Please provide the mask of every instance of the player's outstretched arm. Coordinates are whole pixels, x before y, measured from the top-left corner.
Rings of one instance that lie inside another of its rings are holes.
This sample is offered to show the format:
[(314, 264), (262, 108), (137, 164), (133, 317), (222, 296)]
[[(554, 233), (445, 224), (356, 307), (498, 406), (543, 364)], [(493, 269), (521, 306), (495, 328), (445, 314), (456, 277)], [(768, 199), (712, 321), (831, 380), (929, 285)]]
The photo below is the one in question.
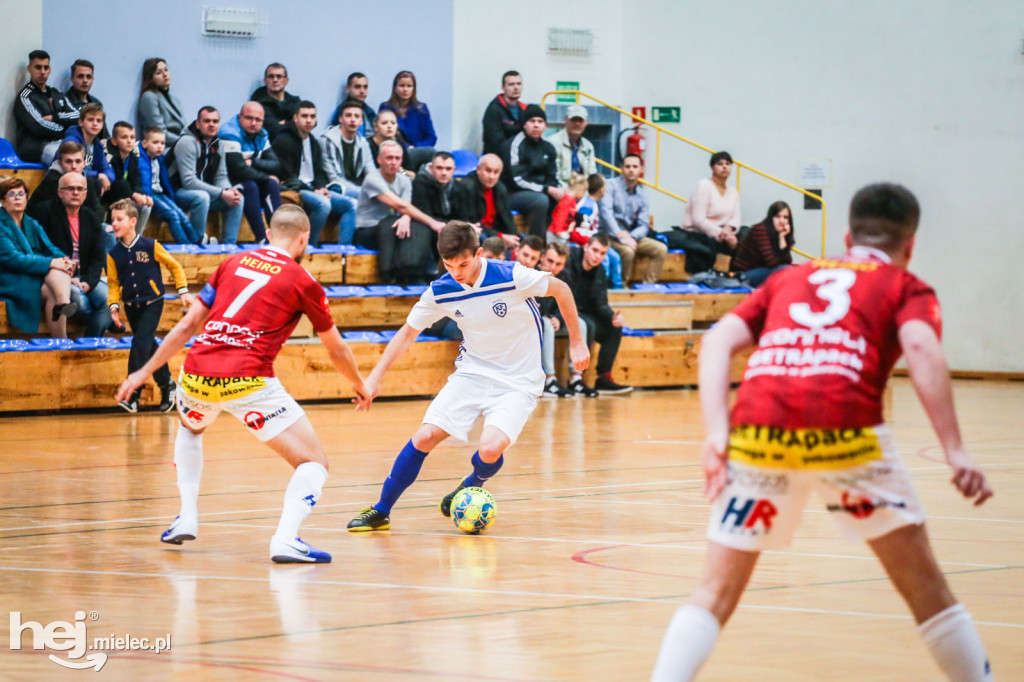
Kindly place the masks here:
[(122, 384), (117, 393), (116, 400), (125, 400), (137, 389), (143, 385), (156, 369), (160, 367), (181, 350), (189, 340), (193, 336), (203, 327), (209, 315), (209, 308), (199, 300), (194, 303), (186, 314), (167, 335), (155, 353), (143, 367), (129, 375)]
[(966, 498), (974, 500), (975, 506), (982, 504), (993, 495), (984, 475), (963, 447), (955, 409), (949, 373), (938, 336), (932, 327), (920, 320), (909, 320), (899, 328), (899, 340), (907, 361), (912, 383), (944, 450), (947, 462), (953, 471), (951, 482)]
[(551, 277), (549, 281), (548, 295), (554, 297), (564, 320), (570, 341), (570, 359), (574, 368), (582, 373), (589, 363), (589, 349), (585, 339), (579, 331), (578, 313), (571, 290), (566, 283), (561, 280)]
[(336, 327), (332, 327), (327, 330), (317, 333), (332, 363), (338, 370), (352, 385), (356, 393), (355, 401), (357, 405), (356, 411), (368, 411), (372, 400), (375, 395), (370, 395), (365, 385), (350, 347), (345, 343)]
[(422, 330), (415, 329), (406, 322), (387, 345), (382, 355), (366, 381), (367, 389), (374, 398), (378, 394), (383, 376), (390, 367), (415, 341)]
[(753, 342), (751, 333), (745, 322), (736, 315), (726, 314), (702, 339), (699, 361), (699, 386), (705, 432), (705, 439), (702, 449), (702, 465), (705, 476), (705, 496), (710, 500), (714, 500), (726, 484), (726, 462), (729, 433), (729, 370), (732, 356)]

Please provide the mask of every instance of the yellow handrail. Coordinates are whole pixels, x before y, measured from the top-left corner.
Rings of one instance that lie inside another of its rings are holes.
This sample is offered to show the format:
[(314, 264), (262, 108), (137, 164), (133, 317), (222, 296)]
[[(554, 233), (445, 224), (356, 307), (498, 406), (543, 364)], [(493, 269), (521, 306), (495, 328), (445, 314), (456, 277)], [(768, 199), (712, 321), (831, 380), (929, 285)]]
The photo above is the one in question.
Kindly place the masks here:
[[(661, 132), (697, 148), (714, 155), (714, 150), (675, 133), (661, 126), (582, 91), (576, 90), (556, 90), (545, 93), (541, 100), (541, 107), (545, 109), (547, 97), (553, 95), (573, 95), (577, 104), (582, 96), (632, 119), (633, 121), (647, 125), (656, 131), (655, 142), (656, 149), (655, 168), (655, 182), (651, 183), (641, 178), (643, 184), (685, 203), (686, 199), (661, 187), (660, 182), (660, 146)], [(825, 255), (827, 204), (821, 197), (746, 164), (733, 160), (738, 169), (736, 175), (737, 193), (740, 189), (740, 171), (745, 168), (767, 179), (812, 198), (820, 203), (822, 212), (821, 255)], [(597, 163), (621, 173), (621, 170), (612, 165), (597, 159)], [(801, 250), (793, 249), (799, 254), (808, 258), (814, 258)]]

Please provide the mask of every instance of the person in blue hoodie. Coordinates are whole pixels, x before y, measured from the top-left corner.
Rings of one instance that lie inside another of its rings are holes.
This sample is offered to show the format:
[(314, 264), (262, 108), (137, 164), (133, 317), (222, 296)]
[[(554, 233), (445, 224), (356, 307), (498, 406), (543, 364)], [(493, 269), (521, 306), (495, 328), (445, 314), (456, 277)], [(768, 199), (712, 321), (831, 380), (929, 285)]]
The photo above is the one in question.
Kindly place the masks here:
[(194, 232), (188, 216), (177, 204), (164, 157), (165, 145), (165, 133), (160, 127), (153, 126), (145, 130), (139, 152), (139, 170), (143, 191), (154, 200), (152, 210), (157, 217), (166, 221), (176, 243), (183, 244), (199, 244), (205, 235)]
[(85, 173), (87, 177), (94, 177), (99, 181), (103, 195), (109, 191), (116, 178), (112, 169), (106, 157), (100, 135), (105, 124), (105, 115), (101, 104), (93, 102), (83, 106), (79, 113), (79, 121), (76, 125), (69, 127), (65, 134), (65, 139), (77, 142), (83, 146), (85, 151)]
[(281, 205), (280, 183), (281, 165), (270, 143), (269, 135), (264, 128), (265, 110), (259, 102), (249, 101), (242, 105), (240, 113), (220, 126), (219, 136), (225, 156), (229, 182), (239, 187), (243, 195), (244, 214), (256, 240), (260, 242), (266, 239), (264, 214), (268, 225), (272, 215)]

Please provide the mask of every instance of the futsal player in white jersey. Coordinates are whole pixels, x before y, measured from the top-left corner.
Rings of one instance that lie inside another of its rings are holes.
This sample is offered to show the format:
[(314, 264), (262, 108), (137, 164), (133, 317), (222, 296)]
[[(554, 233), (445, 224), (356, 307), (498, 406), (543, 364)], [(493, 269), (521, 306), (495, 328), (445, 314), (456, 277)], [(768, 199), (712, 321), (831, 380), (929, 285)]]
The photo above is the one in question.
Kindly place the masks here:
[(569, 286), (545, 272), (529, 269), (517, 263), (484, 259), (474, 227), (465, 222), (450, 221), (438, 236), (438, 249), (448, 273), (431, 284), (410, 313), (404, 326), (392, 339), (365, 384), (368, 397), (376, 397), (385, 371), (406, 351), (423, 329), (447, 315), (457, 323), (464, 336), (453, 374), (429, 406), (418, 430), (397, 456), (377, 503), (363, 510), (348, 525), (349, 532), (390, 529), (390, 511), (400, 496), (416, 479), (427, 454), (450, 435), (464, 441), (478, 416), (485, 417), (478, 450), (472, 457), (473, 470), (440, 504), (442, 514), (449, 517), (452, 498), (464, 487), (481, 486), (501, 469), (504, 451), (514, 443), (541, 395), (545, 376), (541, 362), (541, 318), (535, 297), (554, 296), (570, 333), (570, 360), (579, 372), (588, 365), (589, 353), (585, 338), (580, 335), (576, 308)]

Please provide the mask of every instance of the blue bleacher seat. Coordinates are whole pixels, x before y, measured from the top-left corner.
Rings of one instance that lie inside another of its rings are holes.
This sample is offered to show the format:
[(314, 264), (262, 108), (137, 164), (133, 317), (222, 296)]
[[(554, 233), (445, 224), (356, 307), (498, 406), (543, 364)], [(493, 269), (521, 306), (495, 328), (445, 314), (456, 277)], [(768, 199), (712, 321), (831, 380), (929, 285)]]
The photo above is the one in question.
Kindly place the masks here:
[(407, 293), (404, 295), (415, 296), (421, 296), (425, 292), (428, 287), (427, 285), (413, 285), (404, 287)]
[(455, 166), (454, 177), (458, 178), (463, 177), (476, 170), (479, 159), (472, 150), (458, 149), (451, 152), (455, 162)]
[(8, 140), (4, 138), (0, 138), (0, 168), (11, 169), (44, 169), (44, 165), (37, 163), (30, 163), (22, 161)]
[(23, 339), (0, 339), (0, 352), (18, 352), (26, 350), (28, 345), (28, 341)]
[(347, 331), (342, 333), (342, 337), (347, 341), (357, 342), (378, 343), (382, 343), (386, 340), (377, 332), (371, 331)]
[[(378, 335), (382, 338), (383, 342), (389, 342), (396, 334), (398, 330), (386, 330), (378, 332)], [(421, 334), (416, 338), (416, 342), (426, 342), (439, 341), (444, 340), (438, 337), (425, 334)]]
[(668, 289), (667, 285), (659, 283), (636, 283), (633, 288), (634, 291), (638, 291), (662, 293), (667, 293)]
[(624, 336), (643, 337), (653, 336), (654, 332), (651, 330), (639, 330), (624, 326), (622, 329)]
[(74, 340), (65, 338), (34, 338), (29, 340), (28, 345), (22, 350), (29, 351), (44, 351), (68, 349), (74, 347)]
[(361, 286), (341, 285), (333, 285), (325, 288), (325, 292), (329, 298), (358, 297), (367, 295), (366, 288)]
[(406, 296), (411, 295), (402, 286), (390, 285), (369, 285), (365, 287), (367, 296)]

